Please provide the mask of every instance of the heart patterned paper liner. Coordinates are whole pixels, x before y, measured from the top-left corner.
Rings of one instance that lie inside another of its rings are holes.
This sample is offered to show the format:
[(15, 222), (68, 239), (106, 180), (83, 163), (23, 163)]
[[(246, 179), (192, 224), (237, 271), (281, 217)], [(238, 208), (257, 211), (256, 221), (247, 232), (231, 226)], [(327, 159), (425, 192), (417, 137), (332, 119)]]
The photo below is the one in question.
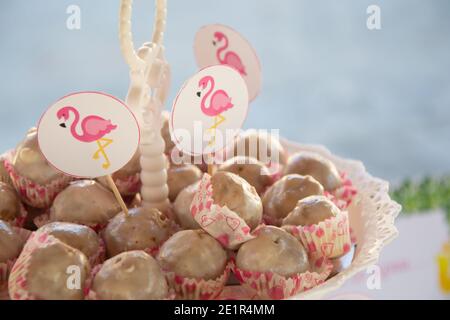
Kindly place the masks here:
[(19, 174), (15, 169), (11, 162), (12, 154), (4, 160), (5, 167), (11, 178), (13, 185), (23, 201), (30, 206), (37, 208), (46, 208), (50, 206), (57, 194), (69, 185), (73, 178), (69, 176), (61, 174), (60, 177), (56, 178), (46, 185), (39, 184)]
[(206, 279), (184, 277), (176, 274), (173, 272), (163, 270), (170, 287), (175, 291), (176, 299), (201, 300), (213, 300), (221, 293), (226, 284), (231, 271), (233, 268), (233, 262), (228, 262), (223, 273), (215, 279), (205, 280)]
[(350, 233), (349, 220), (347, 211), (342, 211), (335, 216), (317, 224), (306, 226), (296, 226), (288, 225), (281, 227), (290, 233), (299, 240), (310, 254), (321, 256), (328, 258), (336, 258), (344, 255), (350, 251), (352, 244)]
[[(12, 259), (0, 264), (0, 300), (7, 300), (9, 299), (8, 288), (8, 281), (9, 275), (17, 259)], [(25, 243), (29, 237), (32, 232), (23, 228), (13, 227), (14, 231), (18, 234), (19, 238)]]
[(37, 300), (37, 298), (28, 291), (27, 284), (27, 276), (31, 258), (34, 251), (39, 248), (44, 247), (58, 241), (55, 237), (51, 236), (46, 233), (33, 232), (30, 236), (21, 253), (13, 267), (8, 281), (9, 293), (11, 300)]
[(327, 258), (311, 255), (309, 258), (311, 269), (312, 270), (286, 277), (273, 272), (259, 272), (239, 269), (236, 265), (233, 271), (236, 277), (245, 288), (253, 292), (256, 299), (271, 300), (279, 300), (288, 298), (299, 293), (310, 289), (324, 282), (328, 277), (333, 269), (333, 265)]
[(198, 189), (189, 208), (193, 217), (202, 228), (217, 240), (225, 247), (232, 250), (236, 249), (241, 244), (255, 237), (250, 233), (251, 229), (239, 215), (225, 206), (220, 206), (214, 203), (212, 196), (213, 192), (210, 175), (206, 173), (203, 176)]
[(339, 209), (343, 210), (349, 207), (357, 193), (357, 189), (353, 186), (352, 181), (348, 178), (346, 173), (340, 172), (341, 180), (341, 186), (335, 190), (331, 191), (325, 191), (325, 196), (329, 198)]
[(247, 287), (240, 285), (229, 285), (224, 287), (224, 288), (220, 294), (216, 299), (217, 300), (253, 300), (257, 298), (257, 297), (256, 293), (252, 290), (247, 288)]

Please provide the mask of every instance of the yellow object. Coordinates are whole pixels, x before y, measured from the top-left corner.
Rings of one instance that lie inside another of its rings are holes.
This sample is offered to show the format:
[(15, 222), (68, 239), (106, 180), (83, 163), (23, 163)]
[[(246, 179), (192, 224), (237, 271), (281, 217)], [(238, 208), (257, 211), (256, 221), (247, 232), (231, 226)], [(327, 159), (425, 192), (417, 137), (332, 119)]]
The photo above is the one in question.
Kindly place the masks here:
[[(98, 160), (100, 154), (102, 155), (105, 161), (102, 166), (105, 169), (109, 168), (110, 164), (110, 162), (108, 156), (106, 155), (105, 148), (110, 145), (113, 141), (112, 139), (102, 138), (96, 141), (99, 148), (97, 150), (94, 154), (93, 157), (94, 160)], [(101, 141), (105, 142), (105, 144), (102, 144)]]
[(445, 293), (450, 293), (450, 241), (446, 243), (443, 246), (442, 250), (438, 256), (437, 261), (438, 259), (439, 273), (439, 280), (441, 288)]
[(218, 114), (218, 115), (214, 117), (214, 123), (209, 129), (208, 127), (208, 131), (213, 131), (213, 136), (210, 141), (208, 145), (209, 146), (211, 146), (215, 144), (216, 136), (216, 131), (219, 125), (223, 123), (226, 119), (225, 117), (220, 114)]

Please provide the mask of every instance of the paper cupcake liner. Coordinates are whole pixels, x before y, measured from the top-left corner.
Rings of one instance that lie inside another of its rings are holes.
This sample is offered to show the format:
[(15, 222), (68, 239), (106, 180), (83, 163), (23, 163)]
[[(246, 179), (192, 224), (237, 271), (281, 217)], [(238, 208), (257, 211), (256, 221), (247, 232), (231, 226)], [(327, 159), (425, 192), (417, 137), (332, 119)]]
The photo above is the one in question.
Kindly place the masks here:
[(231, 262), (227, 264), (222, 275), (215, 279), (209, 280), (194, 278), (190, 278), (181, 276), (169, 271), (164, 271), (167, 280), (169, 285), (174, 291), (176, 295), (176, 299), (187, 300), (212, 300), (219, 296), (226, 284), (232, 268), (232, 264)]
[(323, 256), (327, 258), (334, 258), (339, 257), (349, 252), (352, 244), (350, 235), (348, 213), (347, 211), (342, 211), (334, 217), (310, 226), (296, 226), (288, 225), (281, 227), (300, 240), (303, 245), (309, 254)]
[(10, 221), (6, 221), (11, 224), (10, 225), (21, 228), (23, 227), (26, 221), (28, 214), (28, 213), (25, 207), (21, 202), (20, 204), (20, 208), (19, 215), (12, 220)]
[(212, 191), (211, 176), (208, 174), (204, 174), (200, 183), (199, 188), (194, 196), (193, 200), (190, 207), (191, 214), (200, 226), (203, 229), (221, 243), (225, 247), (229, 249), (235, 249), (241, 244), (255, 237), (250, 234), (251, 229), (239, 215), (229, 209), (226, 206), (222, 207), (215, 204), (212, 197), (213, 189)]
[(104, 242), (102, 238), (100, 236), (99, 238), (99, 247), (96, 253), (88, 258), (89, 260), (90, 266), (93, 267), (101, 263), (103, 263), (106, 257), (106, 247)]
[(348, 178), (346, 173), (340, 173), (342, 182), (340, 187), (330, 192), (325, 190), (325, 196), (329, 198), (339, 209), (344, 210), (348, 208), (357, 194), (357, 189), (353, 186), (352, 181)]
[[(0, 300), (2, 300), (2, 298), (1, 298), (3, 290), (7, 290), (7, 286), (9, 275), (13, 266), (17, 259), (12, 259), (0, 264)], [(17, 227), (13, 227), (14, 230), (19, 237), (22, 241), (25, 244), (32, 232), (28, 230), (21, 228)]]
[(5, 159), (5, 168), (9, 173), (13, 183), (13, 185), (21, 197), (24, 202), (33, 207), (40, 208), (44, 208), (49, 207), (58, 193), (68, 186), (73, 179), (72, 177), (65, 175), (55, 179), (51, 182), (45, 185), (38, 184), (27, 178), (20, 175), (14, 168), (9, 159)]
[(326, 258), (322, 257), (314, 258), (310, 257), (310, 263), (312, 267), (312, 271), (297, 274), (292, 276), (286, 277), (273, 272), (258, 272), (240, 269), (235, 265), (233, 272), (242, 285), (256, 294), (254, 297), (259, 299), (268, 300), (279, 300), (288, 298), (294, 295), (312, 288), (324, 282), (331, 273), (333, 266)]
[(27, 275), (33, 251), (37, 249), (54, 243), (58, 241), (56, 238), (45, 233), (41, 233), (33, 232), (30, 236), (12, 269), (8, 281), (9, 293), (11, 300), (36, 300), (37, 298), (27, 290)]
[(248, 289), (247, 287), (239, 285), (226, 285), (220, 294), (215, 300), (254, 300), (258, 297), (254, 290)]
[[(98, 296), (98, 295), (92, 288), (92, 286), (93, 280), (103, 265), (103, 263), (99, 264), (92, 268), (89, 276), (85, 283), (85, 292), (84, 290), (85, 296), (85, 300), (101, 300)], [(173, 290), (171, 289), (170, 288), (167, 296), (164, 300), (174, 300), (175, 298), (175, 294)]]

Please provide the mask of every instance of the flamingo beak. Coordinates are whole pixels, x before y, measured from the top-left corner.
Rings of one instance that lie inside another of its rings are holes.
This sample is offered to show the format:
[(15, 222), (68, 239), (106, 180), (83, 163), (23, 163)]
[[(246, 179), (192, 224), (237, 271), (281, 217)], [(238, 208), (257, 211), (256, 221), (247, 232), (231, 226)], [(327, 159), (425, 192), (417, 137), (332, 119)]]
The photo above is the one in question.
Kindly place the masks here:
[(215, 46), (216, 45), (216, 41), (212, 41), (212, 44)]
[(199, 91), (195, 94), (199, 97), (201, 97), (201, 92)]
[(65, 123), (61, 123), (59, 126), (63, 128), (66, 128), (66, 124)]

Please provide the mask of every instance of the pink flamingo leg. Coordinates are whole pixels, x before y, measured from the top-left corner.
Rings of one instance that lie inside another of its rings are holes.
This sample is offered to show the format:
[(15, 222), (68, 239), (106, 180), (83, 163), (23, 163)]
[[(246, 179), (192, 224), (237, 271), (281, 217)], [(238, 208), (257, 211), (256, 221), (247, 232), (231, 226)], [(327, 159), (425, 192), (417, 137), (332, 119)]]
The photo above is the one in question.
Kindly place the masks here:
[[(103, 168), (105, 169), (109, 168), (110, 164), (110, 161), (107, 155), (105, 150), (107, 146), (109, 146), (113, 141), (112, 139), (102, 138), (96, 141), (99, 148), (97, 150), (94, 154), (92, 158), (95, 160), (98, 160), (100, 156), (100, 154), (102, 155), (105, 161), (102, 165)], [(103, 145), (102, 142), (105, 142)]]

